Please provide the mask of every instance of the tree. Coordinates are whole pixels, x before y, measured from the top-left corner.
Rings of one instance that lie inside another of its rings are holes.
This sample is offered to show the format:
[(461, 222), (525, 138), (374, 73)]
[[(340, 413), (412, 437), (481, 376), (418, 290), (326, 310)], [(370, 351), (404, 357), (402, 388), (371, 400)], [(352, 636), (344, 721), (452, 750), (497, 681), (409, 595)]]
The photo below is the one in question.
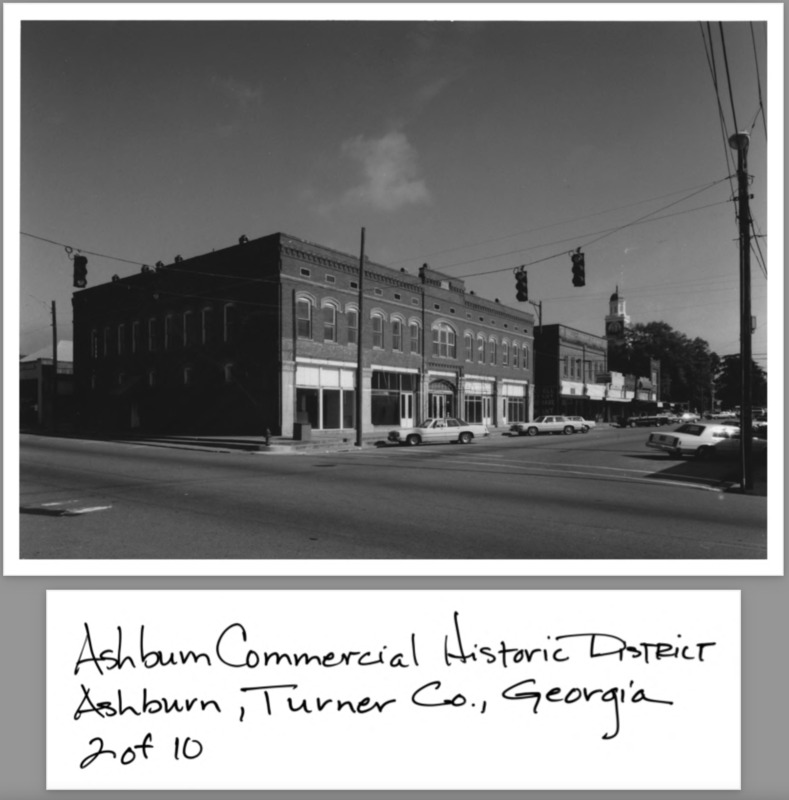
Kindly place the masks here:
[[(716, 397), (724, 408), (730, 409), (741, 404), (742, 381), (741, 376), (741, 359), (740, 354), (724, 356), (721, 360), (715, 378), (715, 385)], [(752, 403), (758, 406), (765, 406), (767, 402), (767, 374), (761, 367), (752, 360), (751, 365)]]
[(649, 359), (659, 360), (661, 365), (661, 400), (676, 403), (688, 403), (699, 411), (709, 408), (714, 377), (721, 359), (710, 349), (706, 341), (698, 337), (691, 339), (661, 320), (643, 324), (636, 324), (627, 330), (624, 343), (612, 349), (609, 364), (612, 369), (628, 374), (641, 375), (648, 374)]

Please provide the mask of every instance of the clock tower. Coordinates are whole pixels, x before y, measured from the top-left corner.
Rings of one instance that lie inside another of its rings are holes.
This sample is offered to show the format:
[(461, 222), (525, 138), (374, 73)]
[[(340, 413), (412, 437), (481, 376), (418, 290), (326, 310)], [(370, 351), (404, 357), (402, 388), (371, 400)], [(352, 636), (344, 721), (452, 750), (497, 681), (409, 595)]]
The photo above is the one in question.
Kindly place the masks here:
[(620, 295), (618, 285), (615, 292), (611, 295), (609, 303), (609, 312), (605, 319), (605, 334), (609, 344), (622, 344), (625, 340), (625, 332), (630, 324), (630, 317), (626, 314), (625, 307), (625, 299)]

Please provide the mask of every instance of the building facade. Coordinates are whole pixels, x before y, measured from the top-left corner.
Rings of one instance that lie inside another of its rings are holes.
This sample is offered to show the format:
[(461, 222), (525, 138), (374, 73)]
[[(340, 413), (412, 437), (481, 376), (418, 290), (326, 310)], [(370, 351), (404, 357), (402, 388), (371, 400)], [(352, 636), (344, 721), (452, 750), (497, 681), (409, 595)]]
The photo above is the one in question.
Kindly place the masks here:
[(186, 260), (182, 259), (73, 294), (75, 381), (83, 415), (98, 427), (167, 432), (291, 435), (306, 424), (328, 437), (348, 438), (356, 428), (357, 354), (362, 349), (362, 423), (366, 436), (417, 423), (430, 416), (457, 416), (497, 427), (532, 417), (534, 355), (533, 316), (466, 291), (463, 281), (422, 266), (417, 275), (365, 261), (360, 304), (358, 258), (279, 233)]
[(606, 339), (562, 324), (542, 325), (535, 336), (535, 356), (537, 367), (535, 378), (535, 414), (565, 414), (580, 415), (590, 419), (607, 419), (606, 410), (608, 375)]
[(609, 309), (605, 319), (605, 336), (599, 336), (559, 324), (541, 326), (535, 334), (535, 414), (564, 414), (579, 415), (600, 421), (620, 421), (623, 417), (655, 410), (660, 407), (660, 361), (652, 360), (645, 364), (641, 375), (624, 374), (614, 356), (626, 342), (630, 321), (624, 298), (617, 287), (609, 301)]

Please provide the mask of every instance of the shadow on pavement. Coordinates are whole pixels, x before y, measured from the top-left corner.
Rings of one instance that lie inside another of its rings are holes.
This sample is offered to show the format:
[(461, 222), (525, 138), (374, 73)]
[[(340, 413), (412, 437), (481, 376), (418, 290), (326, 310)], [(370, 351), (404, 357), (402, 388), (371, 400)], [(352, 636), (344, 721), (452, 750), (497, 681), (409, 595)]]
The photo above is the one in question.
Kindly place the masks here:
[[(667, 465), (664, 469), (660, 469), (647, 477), (659, 480), (667, 480), (708, 485), (725, 491), (737, 493), (741, 492), (741, 478), (739, 462), (733, 459), (704, 460), (695, 458), (675, 459), (667, 460), (662, 454), (644, 454), (633, 457), (643, 461), (660, 462)], [(753, 488), (746, 494), (767, 497), (767, 466), (762, 462), (753, 465)]]

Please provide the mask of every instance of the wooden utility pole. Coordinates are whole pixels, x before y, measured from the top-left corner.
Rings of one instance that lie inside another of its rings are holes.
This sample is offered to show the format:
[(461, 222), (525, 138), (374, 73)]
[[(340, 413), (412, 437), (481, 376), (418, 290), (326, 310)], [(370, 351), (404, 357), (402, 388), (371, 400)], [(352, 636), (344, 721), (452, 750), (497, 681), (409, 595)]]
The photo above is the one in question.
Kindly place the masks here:
[(740, 254), (740, 313), (741, 406), (740, 410), (741, 436), (740, 454), (741, 488), (743, 492), (753, 488), (752, 455), (752, 340), (750, 253), (750, 220), (747, 163), (747, 155), (749, 143), (749, 133), (741, 132), (729, 137), (729, 145), (738, 152), (738, 211)]
[(51, 301), (52, 329), (52, 369), (51, 390), (52, 394), (51, 401), (51, 426), (53, 431), (57, 431), (57, 404), (58, 382), (57, 336), (57, 328), (56, 305), (55, 301)]
[(359, 262), (358, 293), (357, 354), (355, 407), (356, 425), (356, 446), (361, 447), (363, 442), (363, 344), (364, 316), (363, 304), (364, 296), (365, 228), (362, 228)]

